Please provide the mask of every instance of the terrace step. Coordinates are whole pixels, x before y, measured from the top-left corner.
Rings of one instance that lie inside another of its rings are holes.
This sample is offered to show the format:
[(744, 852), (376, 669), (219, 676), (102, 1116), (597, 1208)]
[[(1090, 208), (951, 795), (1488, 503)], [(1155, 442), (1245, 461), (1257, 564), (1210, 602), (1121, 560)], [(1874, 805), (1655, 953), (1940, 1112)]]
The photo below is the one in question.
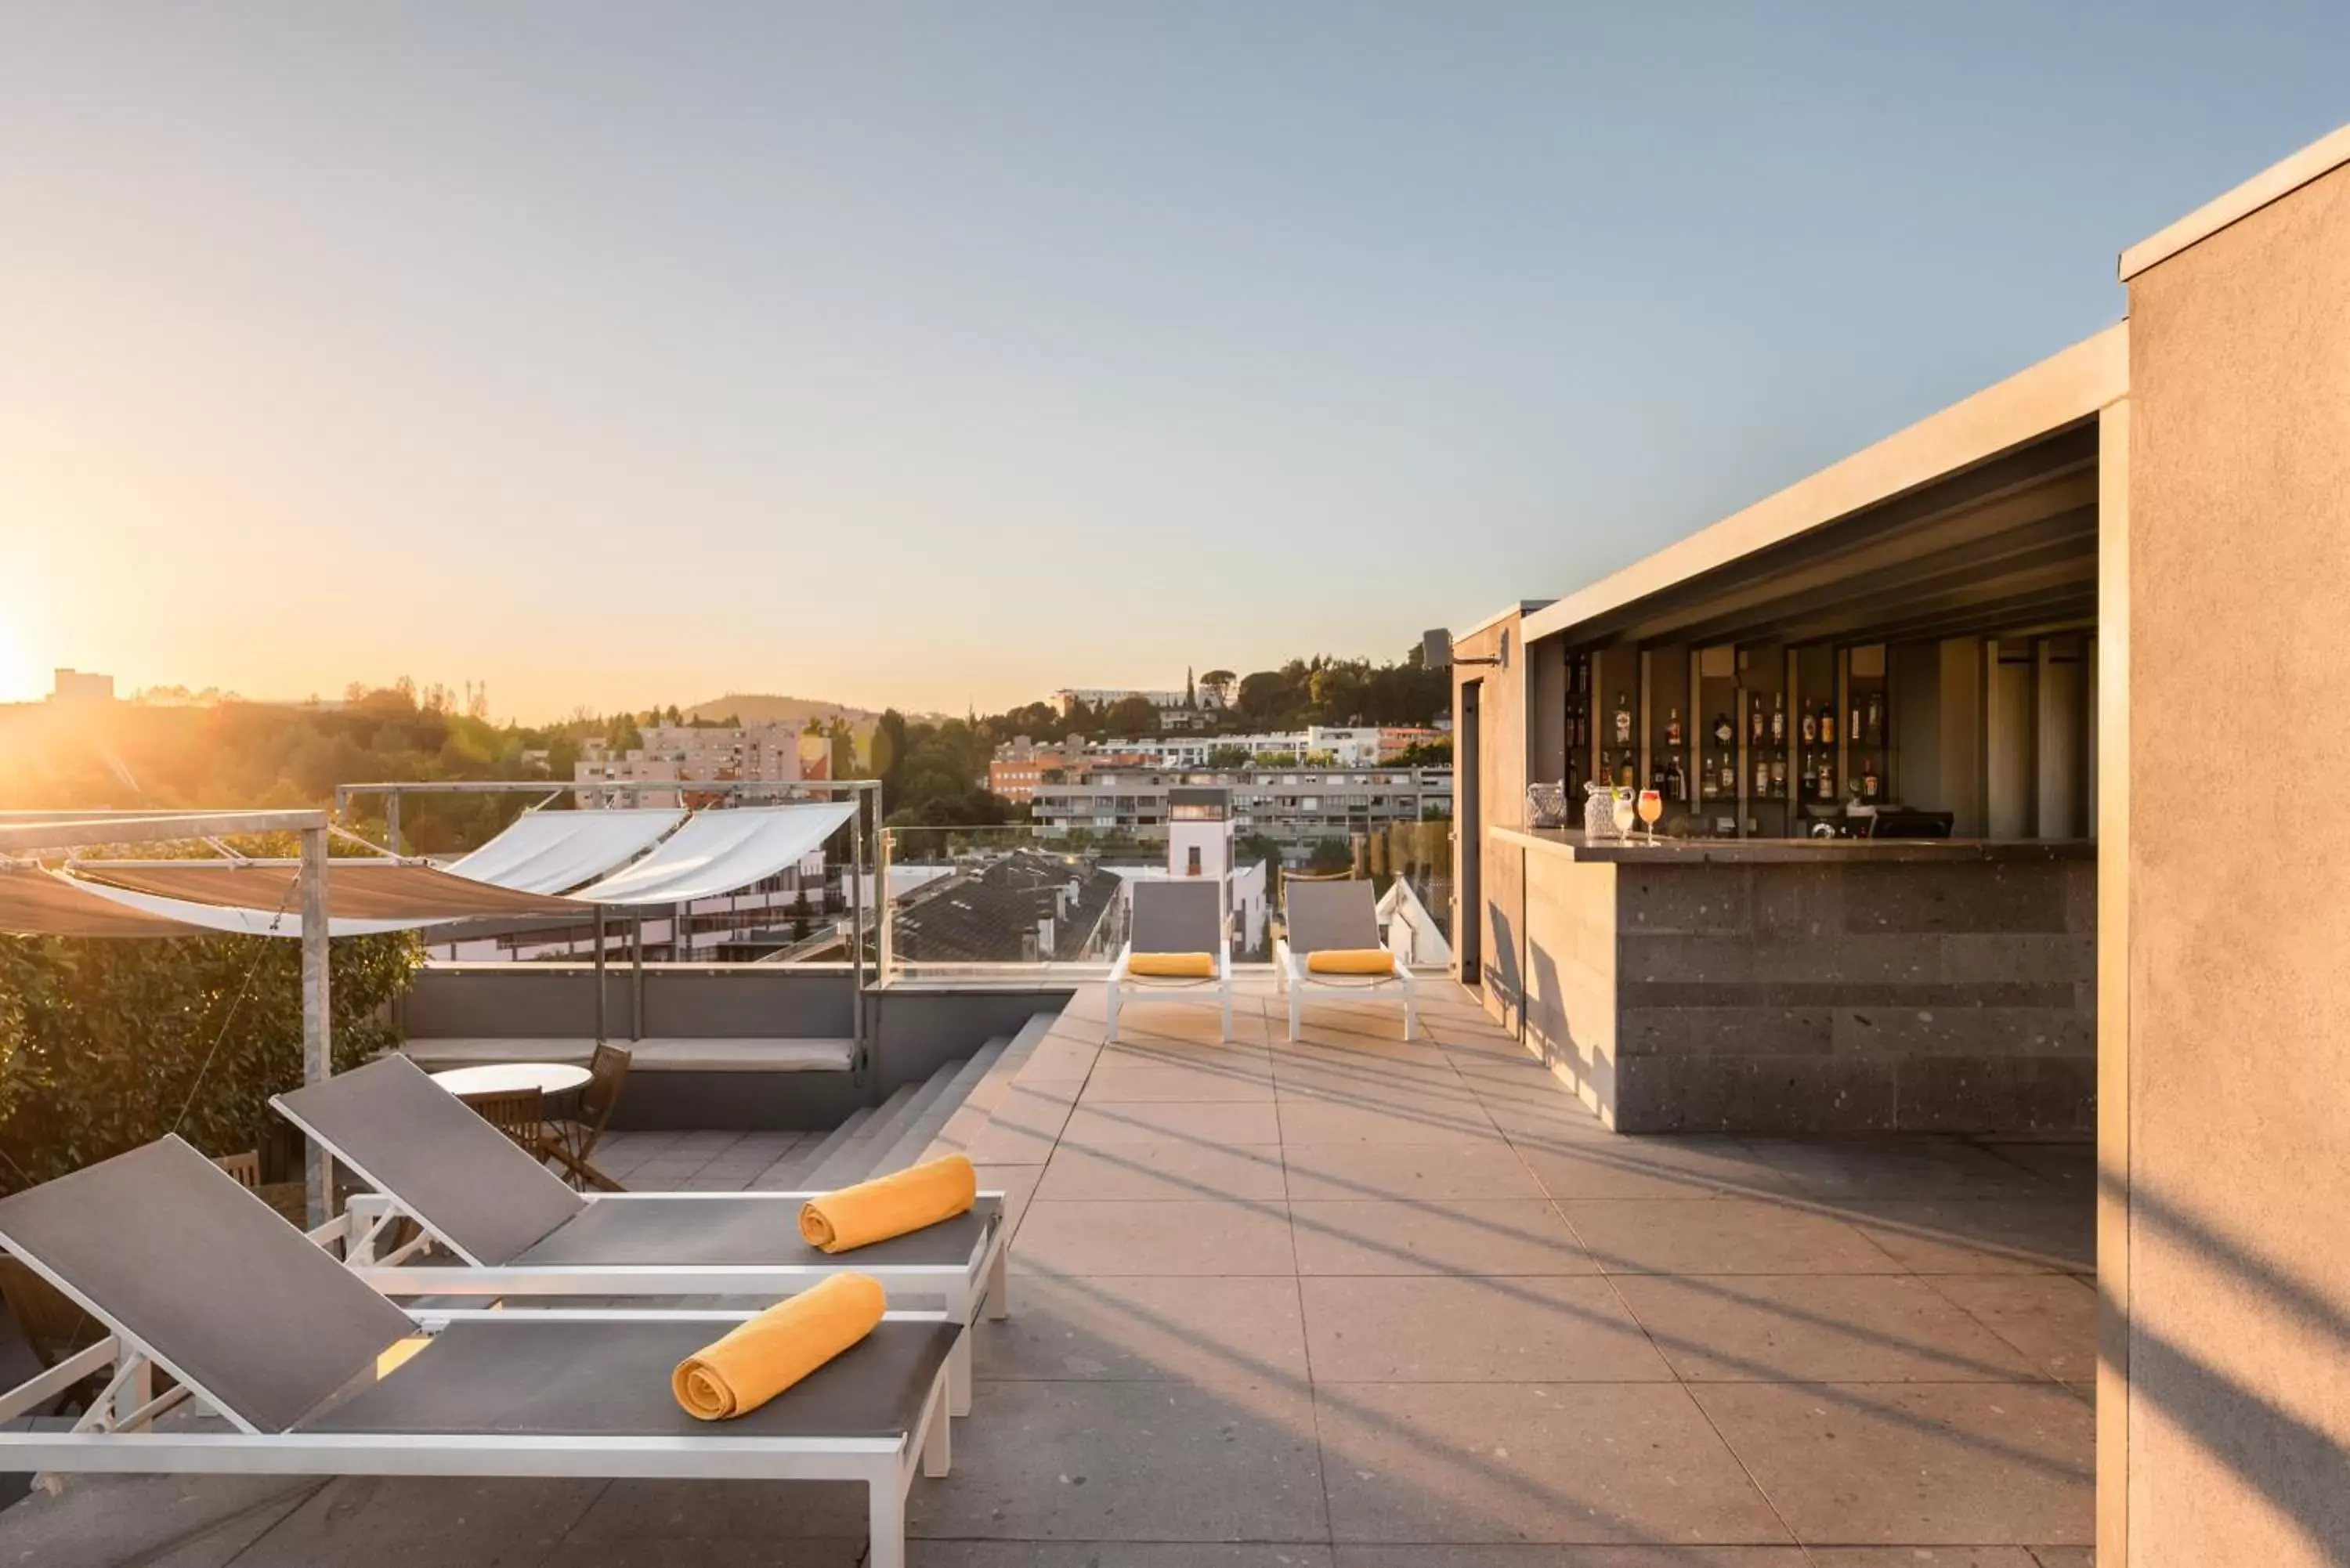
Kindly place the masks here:
[(859, 1128), (833, 1150), (824, 1160), (810, 1167), (803, 1181), (807, 1190), (825, 1191), (861, 1180), (877, 1151), (876, 1142), (888, 1137), (922, 1085), (903, 1085), (880, 1105)]
[(872, 1107), (858, 1107), (806, 1154), (795, 1156), (787, 1162), (781, 1162), (762, 1181), (762, 1186), (771, 1186), (779, 1190), (810, 1190), (803, 1178), (826, 1160), (868, 1122), (874, 1113)]
[(1058, 1019), (1058, 1012), (1037, 1012), (1028, 1020), (964, 1091), (963, 1096), (916, 1158), (935, 1158), (971, 1148), (990, 1121), (993, 1109), (1005, 1098), (1023, 1066)]
[(941, 1087), (915, 1117), (910, 1118), (899, 1137), (874, 1163), (868, 1174), (879, 1176), (915, 1164), (949, 1119), (1010, 1044), (1010, 1035), (999, 1035), (987, 1042), (977, 1054), (959, 1064), (949, 1063), (932, 1081)]
[[(649, 1037), (638, 1040), (614, 1040), (631, 1053), (631, 1073), (691, 1072), (726, 1073), (848, 1072), (854, 1067), (856, 1043), (846, 1039)], [(525, 1062), (588, 1065), (597, 1042), (578, 1037), (431, 1037), (409, 1039), (401, 1052), (427, 1071), (489, 1064)]]

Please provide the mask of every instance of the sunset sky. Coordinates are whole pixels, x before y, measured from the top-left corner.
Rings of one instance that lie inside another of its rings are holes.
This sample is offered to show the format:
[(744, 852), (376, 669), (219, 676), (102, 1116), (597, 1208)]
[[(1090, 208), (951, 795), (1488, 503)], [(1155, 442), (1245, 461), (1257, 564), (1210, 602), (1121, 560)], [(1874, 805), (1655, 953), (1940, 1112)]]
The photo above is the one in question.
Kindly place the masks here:
[(39, 696), (54, 664), (274, 698), (338, 692), (348, 680), (487, 681), (494, 712), (528, 719), (762, 691), (924, 709), (1000, 708), (1063, 685), (1180, 685), (1186, 665), (1247, 670), (1315, 649), (1395, 658), (1427, 628), (1571, 588), (2106, 325), (2121, 311), (2115, 253), (2349, 118), (2350, 5), (1963, 5), (1183, 4), (142, 5), (13, 2), (0, 10), (0, 702)]

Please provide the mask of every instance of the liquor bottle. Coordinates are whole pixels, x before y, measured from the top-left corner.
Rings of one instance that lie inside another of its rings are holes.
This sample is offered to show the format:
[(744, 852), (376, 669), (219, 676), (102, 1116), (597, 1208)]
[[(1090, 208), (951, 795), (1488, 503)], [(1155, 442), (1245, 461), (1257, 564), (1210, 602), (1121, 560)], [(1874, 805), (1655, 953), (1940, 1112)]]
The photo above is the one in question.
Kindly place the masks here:
[(1575, 691), (1580, 694), (1587, 694), (1589, 688), (1589, 665), (1587, 660), (1577, 660), (1575, 667)]
[(1817, 741), (1817, 720), (1815, 714), (1806, 711), (1802, 720), (1802, 738), (1804, 742), (1808, 745)]
[(1712, 725), (1712, 735), (1717, 745), (1726, 748), (1734, 744), (1735, 731), (1726, 713), (1718, 711), (1717, 716)]
[(1682, 743), (1682, 728), (1677, 707), (1671, 709), (1667, 730), (1667, 742), (1669, 747), (1679, 749)]
[(1773, 760), (1771, 765), (1772, 780), (1771, 796), (1775, 799), (1783, 798), (1786, 793), (1787, 766), (1784, 758)]
[(1773, 710), (1771, 719), (1770, 736), (1773, 745), (1783, 745), (1786, 738), (1786, 725), (1783, 693), (1775, 693)]
[(1668, 773), (1668, 799), (1678, 802), (1685, 800), (1687, 796), (1686, 779), (1680, 754), (1677, 751), (1671, 757)]
[(1867, 738), (1872, 744), (1880, 740), (1883, 722), (1883, 701), (1881, 692), (1873, 691), (1868, 694), (1866, 711)]
[(1819, 718), (1820, 726), (1819, 738), (1822, 744), (1835, 744), (1836, 720), (1832, 704), (1823, 703)]
[(1735, 795), (1737, 788), (1737, 777), (1734, 755), (1724, 753), (1720, 772), (1720, 784), (1722, 794), (1726, 796)]
[(1619, 691), (1614, 718), (1615, 741), (1619, 745), (1628, 744), (1632, 737), (1633, 717), (1626, 694)]
[(1767, 798), (1769, 794), (1770, 771), (1767, 761), (1758, 757), (1755, 763), (1753, 798), (1759, 799)]
[(1875, 761), (1872, 757), (1866, 763), (1862, 781), (1862, 796), (1865, 801), (1873, 803), (1877, 799), (1880, 783), (1877, 771)]
[(1637, 757), (1634, 752), (1627, 749), (1622, 754), (1617, 781), (1621, 786), (1627, 788), (1634, 787), (1638, 777)]
[(1751, 742), (1759, 745), (1763, 739), (1765, 722), (1760, 702), (1759, 693), (1750, 697), (1750, 713), (1749, 734)]
[(1831, 761), (1825, 754), (1819, 761), (1816, 788), (1817, 798), (1823, 802), (1833, 802), (1835, 794), (1834, 769)]
[(1850, 711), (1846, 733), (1848, 742), (1858, 743), (1862, 738), (1860, 725), (1861, 711), (1856, 702)]

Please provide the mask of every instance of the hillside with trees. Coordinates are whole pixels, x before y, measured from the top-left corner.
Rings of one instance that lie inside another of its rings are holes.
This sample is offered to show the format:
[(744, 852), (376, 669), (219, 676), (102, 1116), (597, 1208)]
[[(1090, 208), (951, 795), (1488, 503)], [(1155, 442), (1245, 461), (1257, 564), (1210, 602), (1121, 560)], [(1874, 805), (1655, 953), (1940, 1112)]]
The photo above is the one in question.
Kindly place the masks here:
[[(481, 697), (402, 680), (387, 688), (350, 688), (339, 702), (261, 703), (211, 692), (156, 691), (123, 703), (0, 706), (0, 809), (290, 806), (329, 805), (337, 785), (387, 781), (546, 780), (551, 793), (572, 779), (583, 742), (598, 737), (621, 752), (640, 744), (644, 724), (797, 722), (832, 736), (837, 774), (881, 777), (892, 822), (974, 826), (1016, 820), (1018, 808), (986, 791), (987, 763), (997, 745), (1023, 734), (1038, 740), (1133, 738), (1160, 734), (1168, 717), (1140, 698), (1093, 709), (1080, 702), (1066, 717), (1044, 701), (966, 718), (865, 710), (798, 697), (733, 694), (694, 705), (599, 716), (582, 709), (564, 722), (535, 727), (491, 721)], [(1212, 669), (1196, 685), (1232, 693), (1232, 707), (1187, 711), (1184, 733), (1211, 736), (1326, 724), (1425, 725), (1449, 705), (1449, 676), (1424, 669), (1416, 647), (1399, 663), (1317, 656), (1242, 676)], [(404, 846), (426, 853), (453, 853), (483, 844), (538, 797), (516, 794), (411, 797), (401, 808)], [(380, 824), (380, 803), (361, 802), (360, 827)]]

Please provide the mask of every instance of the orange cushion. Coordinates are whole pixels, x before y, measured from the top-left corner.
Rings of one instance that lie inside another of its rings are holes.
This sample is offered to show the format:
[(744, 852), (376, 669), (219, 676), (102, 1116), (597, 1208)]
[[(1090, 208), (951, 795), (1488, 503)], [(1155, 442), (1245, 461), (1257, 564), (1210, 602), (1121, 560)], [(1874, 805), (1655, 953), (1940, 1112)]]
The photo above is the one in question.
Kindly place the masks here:
[(1214, 956), (1206, 952), (1187, 953), (1136, 953), (1129, 956), (1128, 969), (1128, 974), (1163, 978), (1212, 978), (1216, 972)]
[(1384, 948), (1365, 950), (1328, 950), (1313, 952), (1307, 956), (1306, 966), (1309, 972), (1347, 975), (1388, 975), (1394, 972), (1395, 966), (1392, 953)]

